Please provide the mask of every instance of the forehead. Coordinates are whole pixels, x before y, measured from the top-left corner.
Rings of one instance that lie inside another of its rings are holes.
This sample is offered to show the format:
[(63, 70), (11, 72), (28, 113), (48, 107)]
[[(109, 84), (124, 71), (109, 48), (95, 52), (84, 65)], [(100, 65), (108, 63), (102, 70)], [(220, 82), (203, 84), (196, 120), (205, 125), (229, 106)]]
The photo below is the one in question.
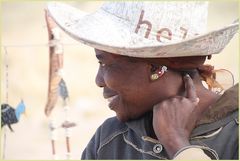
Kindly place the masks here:
[(116, 58), (120, 56), (113, 53), (108, 52), (101, 50), (95, 49), (96, 57), (101, 60), (101, 59), (114, 58)]
[[(106, 51), (95, 49), (95, 51), (97, 59), (102, 60), (119, 60), (120, 62), (122, 61), (131, 63), (136, 62), (134, 63), (139, 62), (140, 62), (140, 58), (136, 58), (127, 56), (120, 55), (113, 53), (108, 52)], [(141, 61), (143, 61), (142, 59)]]

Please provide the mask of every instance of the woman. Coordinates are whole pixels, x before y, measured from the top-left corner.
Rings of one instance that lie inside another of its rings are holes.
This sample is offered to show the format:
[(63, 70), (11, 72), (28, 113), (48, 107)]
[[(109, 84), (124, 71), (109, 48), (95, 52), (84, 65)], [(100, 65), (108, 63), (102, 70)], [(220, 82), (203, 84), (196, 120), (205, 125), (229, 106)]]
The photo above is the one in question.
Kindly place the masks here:
[(99, 62), (99, 68), (96, 78), (96, 84), (103, 89), (103, 95), (109, 102), (110, 109), (116, 111), (116, 117), (108, 119), (100, 126), (83, 153), (82, 159), (238, 159), (238, 86), (233, 87), (221, 95), (205, 88), (202, 82), (204, 79), (210, 88), (222, 88), (215, 80), (212, 67), (204, 64), (206, 58), (210, 58), (212, 54), (217, 54), (223, 49), (238, 30), (238, 23), (234, 23), (228, 26), (212, 32), (204, 33), (206, 25), (208, 4), (204, 2), (111, 2), (103, 5), (99, 10), (92, 14), (86, 14), (66, 5), (54, 3), (48, 5), (48, 10), (51, 16), (61, 28), (77, 40), (95, 48), (96, 56)]

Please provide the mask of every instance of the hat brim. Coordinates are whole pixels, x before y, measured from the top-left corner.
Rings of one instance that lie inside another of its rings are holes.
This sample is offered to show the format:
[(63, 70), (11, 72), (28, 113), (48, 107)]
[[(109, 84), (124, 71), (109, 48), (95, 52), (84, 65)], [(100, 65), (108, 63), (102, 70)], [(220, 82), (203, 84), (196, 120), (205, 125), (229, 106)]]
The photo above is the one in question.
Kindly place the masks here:
[[(239, 24), (238, 22), (231, 24), (227, 26), (201, 35), (198, 35), (192, 38), (177, 42), (171, 43), (161, 43), (157, 42), (144, 38), (142, 38), (136, 34), (131, 32), (130, 30), (133, 26), (127, 22), (100, 9), (94, 13), (88, 14), (70, 6), (65, 4), (52, 2), (54, 3), (49, 3), (47, 8), (51, 17), (52, 17), (59, 26), (61, 28), (72, 37), (78, 41), (79, 41), (94, 48), (121, 55), (136, 57), (147, 58), (175, 57), (194, 56), (201, 56), (215, 54), (219, 53), (227, 45), (234, 35), (238, 30)], [(133, 43), (135, 42), (141, 42), (139, 43)]]

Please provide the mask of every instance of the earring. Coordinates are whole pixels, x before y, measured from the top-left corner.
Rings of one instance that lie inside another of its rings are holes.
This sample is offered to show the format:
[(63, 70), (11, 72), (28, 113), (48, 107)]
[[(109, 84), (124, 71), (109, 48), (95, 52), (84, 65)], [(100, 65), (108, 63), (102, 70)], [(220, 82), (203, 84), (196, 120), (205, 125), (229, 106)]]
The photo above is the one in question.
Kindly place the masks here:
[(157, 79), (163, 75), (167, 70), (167, 67), (166, 66), (162, 66), (160, 71), (159, 68), (156, 72), (156, 73), (151, 74), (150, 79), (153, 81), (157, 80)]
[(159, 77), (160, 76), (156, 73), (153, 74), (152, 73), (150, 79), (153, 81), (158, 79)]

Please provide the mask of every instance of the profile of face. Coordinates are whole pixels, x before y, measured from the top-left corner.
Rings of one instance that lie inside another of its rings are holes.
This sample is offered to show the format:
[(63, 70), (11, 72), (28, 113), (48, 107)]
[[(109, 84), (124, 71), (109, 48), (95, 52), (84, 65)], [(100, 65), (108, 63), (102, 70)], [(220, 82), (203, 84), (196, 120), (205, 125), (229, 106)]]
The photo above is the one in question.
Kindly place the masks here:
[(150, 80), (151, 66), (148, 62), (140, 61), (137, 59), (118, 55), (95, 49), (96, 56), (99, 62), (99, 67), (98, 72), (96, 78), (96, 83), (99, 87), (103, 88), (103, 97), (108, 100), (110, 109), (116, 112), (117, 118), (121, 121), (125, 121), (136, 118), (151, 110), (152, 110), (153, 106), (167, 96), (164, 90), (164, 85), (168, 82), (164, 78), (155, 82)]

